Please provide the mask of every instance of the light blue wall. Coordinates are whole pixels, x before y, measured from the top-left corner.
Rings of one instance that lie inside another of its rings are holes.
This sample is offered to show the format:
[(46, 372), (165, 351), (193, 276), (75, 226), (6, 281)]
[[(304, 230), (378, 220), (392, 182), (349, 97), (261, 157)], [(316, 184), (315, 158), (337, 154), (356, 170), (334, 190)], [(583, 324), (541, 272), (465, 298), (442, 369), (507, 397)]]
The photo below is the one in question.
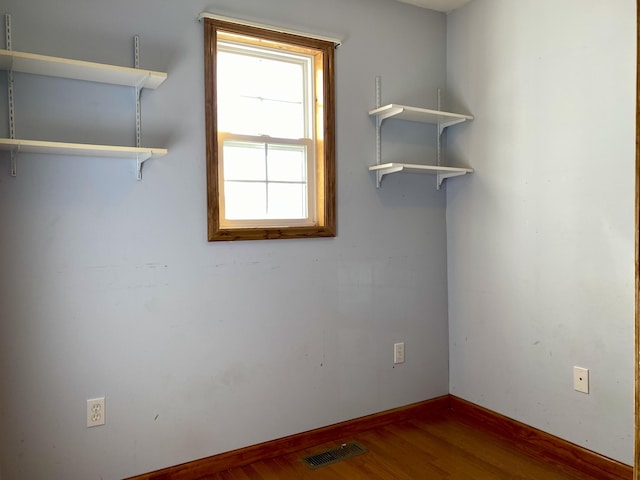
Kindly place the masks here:
[[(634, 0), (476, 0), (447, 17), (447, 82), (452, 98), (477, 117), (469, 126), (456, 127), (449, 132), (451, 156), (472, 165), (477, 171), (462, 182), (451, 182), (447, 189), (447, 215), (451, 381), (452, 393), (628, 464), (633, 463), (634, 174), (635, 120), (636, 10)], [(590, 368), (591, 394), (573, 392), (572, 369), (574, 365)]]
[[(3, 0), (2, 10), (13, 14), (13, 49), (121, 65), (132, 65), (132, 34), (141, 34), (143, 68), (168, 71), (168, 79), (158, 90), (143, 92), (143, 145), (169, 148), (168, 156), (145, 164), (142, 182), (136, 182), (133, 162), (113, 159), (18, 155), (18, 178), (10, 178), (8, 154), (0, 154), (0, 473), (4, 480), (117, 479), (448, 393), (448, 373), (445, 193), (435, 191), (432, 177), (390, 177), (379, 191), (367, 169), (375, 157), (374, 123), (365, 113), (374, 106), (374, 76), (383, 75), (383, 100), (434, 107), (436, 89), (445, 85), (445, 15), (386, 0), (185, 0), (181, 1), (135, 0)], [(338, 238), (229, 243), (206, 243), (206, 226), (203, 85), (203, 27), (195, 19), (203, 9), (345, 38), (336, 55)], [(134, 144), (133, 95), (130, 89), (16, 74), (16, 126), (19, 137), (75, 142)], [(433, 153), (433, 137), (412, 126), (388, 126), (385, 150), (401, 158), (415, 152), (424, 157)], [(85, 399), (105, 395), (107, 400), (107, 426), (85, 428)], [(392, 345), (405, 340), (407, 363), (393, 369)], [(7, 116), (1, 116), (0, 136), (7, 136)], [(0, 111), (6, 112), (6, 97), (1, 95)]]

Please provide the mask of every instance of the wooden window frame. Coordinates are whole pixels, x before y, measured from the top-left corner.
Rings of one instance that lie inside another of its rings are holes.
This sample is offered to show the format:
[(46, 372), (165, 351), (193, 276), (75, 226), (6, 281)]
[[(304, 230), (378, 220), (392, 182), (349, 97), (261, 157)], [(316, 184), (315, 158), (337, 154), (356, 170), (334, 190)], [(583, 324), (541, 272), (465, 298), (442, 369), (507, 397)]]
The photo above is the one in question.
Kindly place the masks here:
[[(208, 241), (258, 240), (269, 239), (336, 237), (335, 192), (335, 131), (334, 44), (329, 41), (312, 38), (208, 18), (204, 18), (205, 40), (205, 108), (207, 184)], [(319, 52), (317, 58), (323, 63), (315, 68), (322, 71), (322, 132), (316, 132), (316, 224), (311, 226), (245, 227), (222, 227), (220, 223), (220, 170), (217, 119), (216, 62), (218, 31), (258, 39), (265, 42), (273, 42), (313, 49)]]

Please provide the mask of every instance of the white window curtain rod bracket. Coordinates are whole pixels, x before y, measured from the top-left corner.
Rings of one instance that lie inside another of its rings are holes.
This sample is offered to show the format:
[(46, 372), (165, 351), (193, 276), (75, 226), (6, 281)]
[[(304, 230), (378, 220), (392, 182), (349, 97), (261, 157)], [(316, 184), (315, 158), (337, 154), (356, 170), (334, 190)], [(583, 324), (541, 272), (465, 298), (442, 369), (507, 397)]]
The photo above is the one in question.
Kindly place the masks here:
[(272, 25), (264, 24), (247, 20), (219, 15), (208, 12), (203, 12), (199, 15), (198, 20), (201, 21), (206, 18), (223, 21), (236, 24), (254, 27), (278, 32), (312, 38), (324, 41), (332, 42), (337, 49), (343, 42), (342, 39), (331, 37), (313, 34), (306, 32), (298, 31)]

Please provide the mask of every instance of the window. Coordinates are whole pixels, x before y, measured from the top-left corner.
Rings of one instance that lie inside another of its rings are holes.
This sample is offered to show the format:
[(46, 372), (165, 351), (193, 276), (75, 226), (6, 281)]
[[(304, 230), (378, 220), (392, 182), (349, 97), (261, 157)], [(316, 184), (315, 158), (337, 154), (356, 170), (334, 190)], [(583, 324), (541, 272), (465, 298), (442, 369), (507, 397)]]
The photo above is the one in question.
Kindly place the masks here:
[(230, 240), (323, 237), (335, 236), (335, 155), (333, 65), (334, 43), (205, 17), (205, 93), (207, 158), (208, 234), (210, 241)]

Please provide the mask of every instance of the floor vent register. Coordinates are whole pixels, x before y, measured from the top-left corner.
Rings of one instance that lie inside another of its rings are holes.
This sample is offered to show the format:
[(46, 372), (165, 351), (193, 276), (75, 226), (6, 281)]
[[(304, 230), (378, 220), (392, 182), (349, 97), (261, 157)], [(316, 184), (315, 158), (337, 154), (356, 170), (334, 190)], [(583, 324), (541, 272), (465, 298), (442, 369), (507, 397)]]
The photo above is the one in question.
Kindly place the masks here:
[(355, 442), (345, 443), (338, 447), (309, 456), (302, 458), (302, 461), (311, 469), (315, 469), (332, 464), (366, 453), (367, 449), (360, 444)]

